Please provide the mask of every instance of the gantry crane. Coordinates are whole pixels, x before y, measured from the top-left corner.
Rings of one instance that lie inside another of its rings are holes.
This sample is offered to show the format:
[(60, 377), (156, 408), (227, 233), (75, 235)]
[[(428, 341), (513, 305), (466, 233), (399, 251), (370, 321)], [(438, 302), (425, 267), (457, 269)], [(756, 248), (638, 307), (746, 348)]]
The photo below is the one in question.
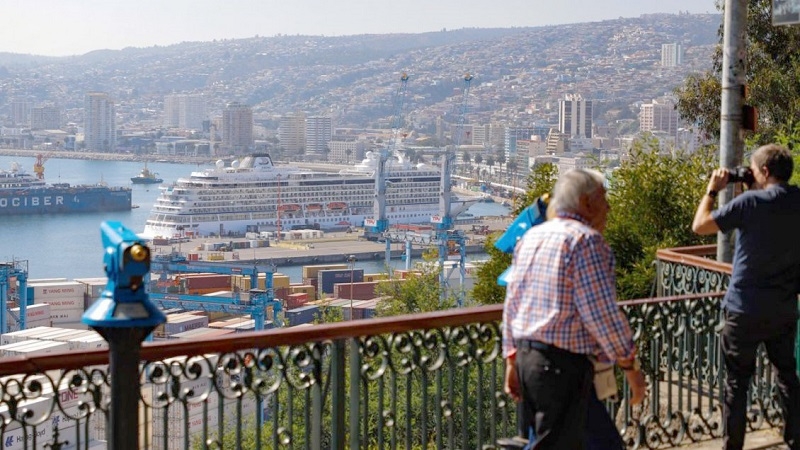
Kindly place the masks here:
[[(394, 156), (395, 146), (399, 136), (399, 132), (402, 122), (402, 110), (409, 78), (408, 74), (403, 72), (400, 79), (401, 83), (394, 95), (393, 115), (391, 126), (391, 137), (388, 145), (380, 149), (375, 171), (375, 200), (373, 206), (373, 219), (365, 219), (365, 227), (369, 227), (369, 233), (383, 235), (390, 229), (386, 212), (386, 193), (389, 182), (386, 178), (386, 165), (390, 157)], [(391, 252), (391, 240), (388, 236), (384, 236), (386, 246), (385, 251), (385, 261), (387, 268), (390, 264)]]
[(0, 263), (0, 334), (6, 333), (8, 320), (7, 314), (12, 314), (8, 311), (9, 299), (8, 293), (13, 279), (17, 281), (17, 300), (20, 310), (20, 316), (15, 318), (19, 323), (19, 330), (26, 329), (27, 286), (27, 261), (12, 261), (14, 262)]
[[(457, 125), (452, 137), (452, 148), (448, 149), (442, 156), (442, 163), (440, 189), (440, 201), (439, 214), (431, 218), (431, 222), (436, 225), (436, 239), (438, 244), (440, 279), (440, 300), (444, 300), (449, 290), (449, 273), (445, 273), (445, 260), (449, 258), (451, 254), (457, 255), (459, 262), (457, 266), (460, 270), (460, 280), (461, 288), (457, 297), (458, 306), (463, 306), (465, 294), (463, 286), (466, 273), (466, 238), (462, 230), (452, 230), (454, 219), (451, 212), (452, 195), (451, 176), (457, 150), (461, 142), (470, 86), (473, 76), (468, 73), (463, 77), (464, 85)], [(455, 270), (455, 265), (451, 270)]]
[(180, 308), (192, 310), (249, 314), (254, 319), (256, 331), (263, 330), (266, 319), (266, 308), (271, 305), (273, 309), (273, 324), (277, 327), (282, 326), (281, 314), (282, 310), (282, 303), (274, 298), (273, 279), (274, 267), (231, 265), (201, 261), (188, 261), (182, 256), (173, 254), (153, 258), (151, 262), (151, 271), (160, 272), (164, 277), (166, 273), (200, 273), (235, 274), (249, 276), (251, 281), (251, 286), (258, 286), (258, 275), (264, 273), (266, 277), (264, 290), (250, 289), (250, 301), (242, 301), (238, 292), (234, 292), (232, 298), (224, 298), (194, 295), (150, 293), (150, 300), (162, 308)]

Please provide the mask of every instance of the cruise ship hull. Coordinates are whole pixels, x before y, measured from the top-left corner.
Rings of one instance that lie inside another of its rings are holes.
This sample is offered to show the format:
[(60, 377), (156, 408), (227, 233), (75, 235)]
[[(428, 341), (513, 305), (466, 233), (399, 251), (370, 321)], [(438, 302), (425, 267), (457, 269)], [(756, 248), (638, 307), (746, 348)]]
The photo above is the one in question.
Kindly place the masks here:
[[(286, 166), (274, 166), (268, 155), (255, 155), (232, 167), (223, 167), (221, 161), (216, 168), (194, 173), (168, 186), (161, 185), (161, 193), (152, 209), (142, 235), (148, 237), (172, 237), (188, 234), (199, 236), (244, 234), (249, 231), (285, 231), (305, 227), (331, 230), (364, 225), (365, 220), (375, 218), (375, 156), (369, 153), (366, 159), (351, 169), (336, 174), (308, 171)], [(432, 217), (440, 214), (440, 189), (441, 176), (438, 170), (429, 166), (413, 165), (399, 161), (388, 165), (386, 172), (386, 191), (385, 214), (390, 224), (410, 224), (431, 223)], [(455, 216), (481, 199), (453, 197), (451, 199), (451, 215)]]
[(54, 188), (39, 188), (35, 189), (0, 192), (0, 217), (7, 216), (76, 213), (123, 211), (132, 209), (131, 190), (126, 188), (114, 188), (98, 186), (90, 186), (86, 187)]

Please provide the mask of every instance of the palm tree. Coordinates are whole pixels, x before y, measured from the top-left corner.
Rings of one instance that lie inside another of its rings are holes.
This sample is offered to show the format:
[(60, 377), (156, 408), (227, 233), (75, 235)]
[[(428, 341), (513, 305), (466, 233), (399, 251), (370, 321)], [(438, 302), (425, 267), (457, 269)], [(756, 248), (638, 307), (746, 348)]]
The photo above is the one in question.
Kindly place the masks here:
[(349, 148), (345, 150), (346, 160), (347, 163), (350, 163), (350, 158), (353, 152), (351, 148), (350, 150)]

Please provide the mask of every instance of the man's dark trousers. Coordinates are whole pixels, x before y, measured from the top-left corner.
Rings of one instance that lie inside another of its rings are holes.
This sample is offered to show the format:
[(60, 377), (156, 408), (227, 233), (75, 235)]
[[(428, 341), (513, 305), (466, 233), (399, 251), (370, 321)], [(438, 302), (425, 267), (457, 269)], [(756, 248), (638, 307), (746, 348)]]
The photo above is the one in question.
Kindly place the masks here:
[(783, 409), (785, 426), (784, 439), (792, 450), (800, 450), (800, 382), (797, 377), (794, 350), (797, 331), (797, 317), (764, 317), (725, 311), (725, 324), (721, 334), (723, 354), (727, 371), (724, 414), (725, 438), (724, 449), (729, 450), (742, 450), (746, 429), (747, 392), (755, 367), (756, 351), (759, 344), (763, 342), (770, 362), (776, 368), (778, 386)]
[(522, 401), (522, 407), (529, 413), (536, 438), (533, 448), (537, 450), (550, 449), (576, 449), (581, 450), (585, 448), (587, 410), (593, 374), (593, 366), (586, 356), (573, 353), (533, 341), (519, 341), (517, 345), (516, 365), (519, 378)]

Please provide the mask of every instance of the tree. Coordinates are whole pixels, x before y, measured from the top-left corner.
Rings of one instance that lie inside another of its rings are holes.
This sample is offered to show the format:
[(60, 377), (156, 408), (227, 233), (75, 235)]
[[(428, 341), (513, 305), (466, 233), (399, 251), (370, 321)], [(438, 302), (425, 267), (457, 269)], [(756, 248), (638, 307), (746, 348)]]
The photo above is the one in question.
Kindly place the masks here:
[(709, 238), (698, 237), (690, 229), (697, 203), (704, 193), (707, 183), (707, 177), (715, 165), (714, 150), (710, 148), (701, 149), (691, 154), (677, 150), (673, 155), (659, 153), (659, 144), (655, 137), (634, 142), (629, 159), (621, 163), (609, 178), (608, 199), (611, 206), (605, 236), (613, 250), (616, 258), (618, 298), (624, 299), (649, 297), (655, 276), (655, 254), (658, 249), (707, 243)]
[(350, 160), (350, 156), (351, 156), (353, 152), (351, 148), (350, 150), (349, 148), (345, 150), (346, 160), (349, 164)]
[(482, 155), (478, 154), (476, 154), (473, 159), (476, 164), (480, 164), (483, 162), (483, 158)]
[(436, 251), (432, 249), (427, 251), (423, 256), (424, 263), (418, 266), (416, 272), (404, 279), (391, 278), (388, 282), (379, 284), (376, 289), (376, 295), (388, 297), (377, 305), (376, 312), (378, 316), (389, 316), (414, 313), (430, 312), (452, 308), (456, 304), (455, 299), (450, 296), (442, 303), (440, 299), (441, 287), (439, 281), (439, 270), (437, 262), (438, 258)]
[[(800, 28), (771, 25), (771, 0), (748, 0), (746, 40), (747, 54), (746, 65), (746, 83), (750, 92), (744, 102), (757, 108), (759, 119), (758, 127), (760, 131), (752, 140), (755, 145), (772, 142), (779, 132), (792, 128), (792, 121), (800, 115), (800, 60), (796, 56), (800, 50)], [(689, 76), (681, 87), (675, 89), (678, 96), (678, 109), (682, 117), (690, 122), (698, 123), (700, 130), (708, 136), (718, 136), (720, 127), (722, 55), (722, 33), (720, 30), (720, 44), (713, 58), (713, 68), (705, 73)], [(718, 8), (723, 8), (718, 1)]]
[[(495, 234), (486, 240), (485, 250), (489, 257), (488, 261), (479, 267), (476, 274), (477, 282), (473, 290), (472, 295), (476, 302), (483, 304), (503, 303), (505, 296), (505, 288), (497, 285), (497, 277), (511, 265), (511, 255), (501, 252), (494, 247), (494, 243), (501, 234)], [(527, 179), (527, 186), (526, 193), (514, 212), (516, 217), (524, 208), (531, 204), (544, 194), (551, 192), (557, 179), (558, 169), (556, 165), (551, 163), (535, 165)]]

